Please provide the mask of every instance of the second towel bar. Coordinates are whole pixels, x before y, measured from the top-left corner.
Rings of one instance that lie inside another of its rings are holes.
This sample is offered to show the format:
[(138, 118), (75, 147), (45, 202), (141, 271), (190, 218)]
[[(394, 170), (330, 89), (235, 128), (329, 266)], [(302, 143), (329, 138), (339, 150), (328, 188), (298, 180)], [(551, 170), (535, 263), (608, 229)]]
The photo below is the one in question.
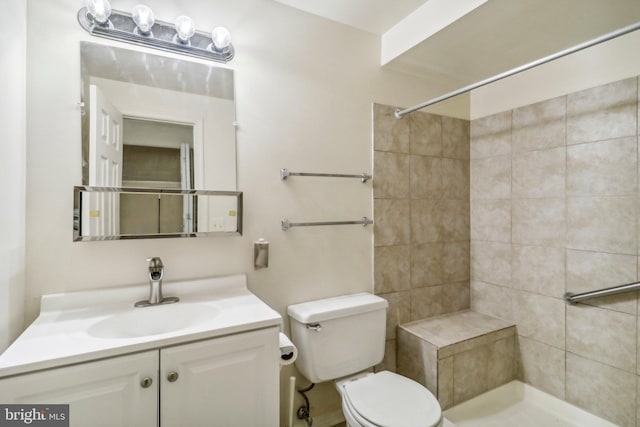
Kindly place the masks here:
[(319, 177), (328, 177), (351, 178), (360, 178), (363, 183), (365, 183), (369, 180), (372, 179), (372, 175), (364, 173), (358, 174), (341, 174), (319, 173), (290, 172), (288, 169), (284, 168), (280, 170), (280, 175), (282, 180), (286, 180), (290, 176), (296, 176)]
[(294, 223), (285, 218), (281, 220), (281, 227), (283, 231), (286, 231), (293, 227), (310, 226), (315, 226), (338, 225), (350, 225), (357, 224), (365, 226), (373, 224), (373, 220), (369, 219), (363, 216), (361, 220), (351, 221), (336, 221), (314, 222), (302, 222)]

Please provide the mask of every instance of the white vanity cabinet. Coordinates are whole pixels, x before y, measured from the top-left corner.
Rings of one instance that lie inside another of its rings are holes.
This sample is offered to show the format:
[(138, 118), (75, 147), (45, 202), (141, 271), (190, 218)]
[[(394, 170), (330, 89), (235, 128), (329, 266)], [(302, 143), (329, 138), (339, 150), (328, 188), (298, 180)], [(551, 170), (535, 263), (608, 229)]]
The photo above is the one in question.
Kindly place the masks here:
[(167, 348), (160, 351), (161, 380), (160, 393), (161, 398), (160, 415), (162, 427), (194, 427), (198, 426), (241, 427), (277, 427), (279, 416), (279, 363), (278, 328), (270, 328), (220, 338)]
[[(0, 379), (0, 402), (4, 404), (70, 404), (70, 425), (74, 427), (112, 427), (117, 426), (154, 427), (158, 426), (158, 351), (156, 350), (91, 362)], [(151, 379), (150, 385), (145, 389), (141, 385), (145, 378)]]
[(70, 403), (70, 425), (76, 427), (96, 426), (115, 427), (181, 427), (217, 426), (224, 427), (277, 427), (279, 415), (279, 375), (278, 326), (251, 331), (100, 360), (0, 379), (0, 403), (20, 403), (39, 404)]

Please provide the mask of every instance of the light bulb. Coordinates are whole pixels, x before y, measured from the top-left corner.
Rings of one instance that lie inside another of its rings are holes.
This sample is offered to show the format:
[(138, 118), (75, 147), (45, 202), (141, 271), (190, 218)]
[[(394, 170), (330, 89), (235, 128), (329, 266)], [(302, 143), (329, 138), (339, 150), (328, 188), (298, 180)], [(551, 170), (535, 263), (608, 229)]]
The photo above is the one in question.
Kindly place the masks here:
[(212, 46), (214, 50), (218, 52), (222, 52), (227, 51), (231, 43), (231, 35), (228, 29), (224, 27), (216, 27), (212, 32)]
[(144, 5), (138, 5), (133, 8), (132, 13), (132, 17), (140, 33), (144, 35), (148, 35), (155, 22), (154, 15), (151, 9)]
[(195, 34), (195, 28), (193, 20), (189, 17), (184, 15), (178, 17), (175, 22), (175, 27), (178, 37), (183, 43), (187, 43), (191, 37)]
[(89, 13), (95, 20), (97, 23), (104, 24), (108, 21), (112, 11), (111, 6), (108, 0), (86, 0), (86, 6)]

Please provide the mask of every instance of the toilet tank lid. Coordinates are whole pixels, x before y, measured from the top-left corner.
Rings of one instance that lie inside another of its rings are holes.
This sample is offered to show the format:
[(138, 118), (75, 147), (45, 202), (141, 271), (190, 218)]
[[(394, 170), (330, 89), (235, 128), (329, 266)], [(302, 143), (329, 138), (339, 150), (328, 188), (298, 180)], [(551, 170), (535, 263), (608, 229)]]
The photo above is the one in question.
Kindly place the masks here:
[(388, 304), (387, 300), (369, 293), (364, 292), (362, 293), (352, 294), (301, 303), (289, 306), (287, 310), (288, 315), (294, 319), (302, 323), (311, 323), (355, 315), (387, 308)]

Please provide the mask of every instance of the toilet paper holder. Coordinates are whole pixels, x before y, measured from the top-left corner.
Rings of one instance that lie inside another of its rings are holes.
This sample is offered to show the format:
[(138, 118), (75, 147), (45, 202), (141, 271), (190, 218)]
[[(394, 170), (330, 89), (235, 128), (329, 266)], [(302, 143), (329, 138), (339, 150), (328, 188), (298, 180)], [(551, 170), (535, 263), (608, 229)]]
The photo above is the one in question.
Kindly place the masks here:
[(297, 358), (298, 352), (296, 347), (291, 341), (284, 333), (280, 332), (279, 337), (280, 365), (288, 365), (293, 363)]

